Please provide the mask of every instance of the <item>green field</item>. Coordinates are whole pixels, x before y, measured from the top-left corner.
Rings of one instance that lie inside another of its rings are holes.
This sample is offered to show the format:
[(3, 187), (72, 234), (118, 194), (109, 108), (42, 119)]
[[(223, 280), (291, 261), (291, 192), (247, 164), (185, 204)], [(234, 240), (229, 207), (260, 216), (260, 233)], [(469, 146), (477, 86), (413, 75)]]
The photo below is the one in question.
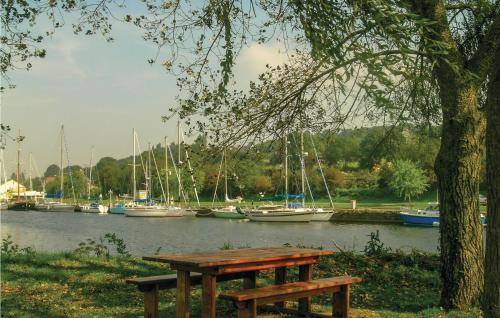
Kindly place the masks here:
[[(4, 244), (2, 251), (1, 268), (2, 280), (1, 293), (2, 317), (141, 317), (143, 301), (141, 293), (133, 286), (125, 284), (124, 279), (134, 276), (146, 276), (170, 273), (169, 269), (162, 264), (142, 261), (138, 258), (126, 256), (95, 256), (97, 244), (87, 250), (88, 254), (71, 252), (61, 253), (40, 253), (32, 251), (21, 251), (10, 244), (10, 248)], [(324, 257), (314, 271), (316, 278), (349, 274), (362, 277), (365, 281), (352, 287), (352, 317), (392, 317), (396, 318), (431, 317), (463, 318), (468, 317), (480, 317), (479, 310), (446, 313), (439, 309), (439, 297), (440, 283), (438, 270), (439, 264), (437, 255), (414, 252), (410, 254), (388, 253), (379, 245), (375, 244), (367, 251), (371, 256), (340, 252), (330, 257)], [(173, 291), (161, 291), (160, 314), (164, 317), (173, 317), (175, 312), (175, 297)], [(218, 316), (223, 317), (235, 317), (235, 312), (231, 304), (218, 300)], [(199, 317), (200, 297), (200, 290), (195, 288), (192, 294), (192, 317)], [(323, 296), (314, 299), (315, 309), (319, 311), (328, 311), (329, 297)], [(272, 284), (273, 272), (262, 272), (259, 276), (258, 285)], [(220, 284), (219, 290), (239, 288), (239, 281)], [(290, 273), (291, 279), (296, 279), (298, 274), (296, 269), (292, 269)], [(261, 317), (286, 317), (283, 315), (265, 315)]]

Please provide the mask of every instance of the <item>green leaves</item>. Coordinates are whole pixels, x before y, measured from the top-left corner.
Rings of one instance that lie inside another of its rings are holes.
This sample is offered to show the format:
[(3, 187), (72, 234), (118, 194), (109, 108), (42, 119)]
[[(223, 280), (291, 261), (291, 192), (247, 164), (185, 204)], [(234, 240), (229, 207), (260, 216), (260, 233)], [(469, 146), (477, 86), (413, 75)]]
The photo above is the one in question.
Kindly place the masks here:
[(391, 178), (389, 182), (390, 187), (398, 196), (403, 197), (407, 200), (411, 201), (411, 198), (420, 195), (427, 189), (428, 185), (428, 181), (423, 171), (410, 161), (406, 160), (400, 160), (395, 162), (394, 166), (394, 170)]

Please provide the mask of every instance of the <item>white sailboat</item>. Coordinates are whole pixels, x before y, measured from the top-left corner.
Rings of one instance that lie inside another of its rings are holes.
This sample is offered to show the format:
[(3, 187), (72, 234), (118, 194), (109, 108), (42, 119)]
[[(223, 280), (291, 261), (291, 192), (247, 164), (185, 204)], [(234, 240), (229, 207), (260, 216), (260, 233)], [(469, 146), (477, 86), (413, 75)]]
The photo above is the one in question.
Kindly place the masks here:
[[(109, 210), (109, 206), (107, 206), (97, 202), (92, 202), (94, 203), (90, 203), (81, 205), (76, 205), (74, 209), (75, 212), (94, 213), (98, 213), (102, 215), (108, 214)], [(87, 196), (89, 200), (91, 195), (92, 181), (92, 174), (93, 152), (93, 146), (91, 149), (91, 153), (89, 167), (89, 177), (87, 191)]]
[[(333, 207), (333, 203), (325, 177), (323, 173), (322, 167), (312, 137), (312, 135), (310, 135), (312, 145), (315, 152), (315, 155), (323, 180), (329, 199), (332, 209), (327, 210), (320, 208), (313, 208), (314, 213), (311, 221), (329, 221), (335, 212), (334, 213)], [(302, 171), (302, 190), (304, 194), (305, 167), (304, 158), (305, 153), (303, 147), (304, 142), (303, 141), (303, 132), (301, 132), (301, 156), (300, 156)], [(304, 198), (303, 203), (304, 205)], [(311, 195), (312, 198), (312, 192)], [(309, 188), (310, 191), (310, 187)]]
[[(220, 208), (212, 209), (213, 214), (216, 218), (231, 219), (244, 219), (247, 217), (243, 214), (238, 212), (237, 208), (232, 205)], [(234, 199), (229, 199), (228, 192), (227, 167), (227, 161), (226, 150), (224, 149), (222, 157), (221, 166), (224, 162), (224, 198), (225, 202), (235, 202), (240, 203), (242, 199), (241, 197)], [(213, 200), (212, 205), (214, 204), (217, 193), (217, 190), (219, 178), (217, 178), (217, 182)], [(220, 175), (220, 169), (219, 170), (219, 177)]]
[[(176, 217), (183, 216), (182, 210), (172, 209), (166, 207), (158, 206), (151, 204), (144, 205), (140, 205), (136, 203), (137, 198), (136, 179), (136, 133), (134, 128), (133, 131), (133, 199), (132, 203), (124, 205), (124, 212), (125, 216), (130, 217)], [(150, 174), (151, 170), (149, 167), (149, 171), (145, 172), (146, 178), (146, 182), (147, 196), (149, 197), (151, 193), (151, 189), (150, 182), (151, 178)], [(150, 167), (150, 158), (147, 163)], [(151, 153), (151, 149), (149, 153)]]
[(252, 221), (265, 222), (307, 222), (311, 221), (314, 213), (311, 209), (307, 209), (303, 207), (293, 208), (289, 207), (288, 202), (288, 152), (287, 137), (285, 134), (285, 168), (284, 166), (285, 174), (285, 206), (281, 208), (274, 208), (269, 209), (261, 208), (246, 210), (245, 213), (246, 217)]

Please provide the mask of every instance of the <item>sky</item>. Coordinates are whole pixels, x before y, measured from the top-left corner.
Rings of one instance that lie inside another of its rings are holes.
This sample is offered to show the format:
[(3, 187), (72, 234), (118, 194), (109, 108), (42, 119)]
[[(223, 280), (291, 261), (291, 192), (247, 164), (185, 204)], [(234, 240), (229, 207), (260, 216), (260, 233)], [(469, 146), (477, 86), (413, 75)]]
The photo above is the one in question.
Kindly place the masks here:
[[(107, 156), (121, 158), (132, 155), (132, 129), (136, 128), (142, 150), (146, 149), (148, 141), (156, 145), (166, 136), (171, 141), (176, 140), (176, 118), (164, 124), (160, 116), (168, 114), (168, 108), (175, 106), (175, 96), (179, 94), (175, 77), (165, 71), (159, 63), (151, 65), (146, 61), (157, 52), (152, 45), (143, 41), (138, 30), (128, 25), (115, 24), (113, 32), (114, 42), (108, 43), (101, 37), (74, 36), (69, 26), (59, 30), (42, 44), (47, 50), (47, 58), (31, 60), (33, 67), (30, 71), (21, 70), (13, 71), (9, 75), (16, 88), (7, 90), (1, 97), (1, 122), (11, 126), (14, 136), (19, 128), (26, 138), (21, 145), (21, 169), (27, 173), (28, 153), (32, 153), (33, 159), (41, 175), (50, 164), (59, 162), (60, 126), (64, 125), (69, 161), (71, 165), (89, 166), (91, 147), (94, 147), (94, 163), (100, 158)], [(236, 61), (234, 72), (236, 81), (243, 87), (251, 80), (256, 80), (258, 75), (265, 70), (265, 64), (276, 65), (287, 61), (283, 48), (276, 44), (262, 45), (253, 42), (241, 52)], [(9, 142), (4, 154), (5, 166), (8, 176), (15, 171), (16, 159), (16, 144)]]

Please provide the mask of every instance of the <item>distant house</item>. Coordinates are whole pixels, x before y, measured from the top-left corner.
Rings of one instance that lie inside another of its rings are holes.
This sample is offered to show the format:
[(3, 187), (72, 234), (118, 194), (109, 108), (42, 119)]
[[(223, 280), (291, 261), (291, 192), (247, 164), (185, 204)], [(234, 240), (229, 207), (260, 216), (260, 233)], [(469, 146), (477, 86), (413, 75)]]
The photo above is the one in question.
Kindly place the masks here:
[(19, 189), (19, 195), (21, 198), (25, 198), (30, 200), (45, 196), (43, 192), (33, 191), (28, 191), (24, 185), (20, 184), (18, 189), (18, 183), (14, 180), (10, 180), (0, 186), (0, 200), (10, 200), (16, 198), (18, 194)]
[[(11, 199), (13, 194), (17, 195), (18, 187), (18, 183), (14, 180), (11, 179), (0, 186), (0, 199), (2, 200), (6, 200)], [(19, 187), (19, 191), (23, 193), (26, 191), (26, 187), (20, 184)]]

